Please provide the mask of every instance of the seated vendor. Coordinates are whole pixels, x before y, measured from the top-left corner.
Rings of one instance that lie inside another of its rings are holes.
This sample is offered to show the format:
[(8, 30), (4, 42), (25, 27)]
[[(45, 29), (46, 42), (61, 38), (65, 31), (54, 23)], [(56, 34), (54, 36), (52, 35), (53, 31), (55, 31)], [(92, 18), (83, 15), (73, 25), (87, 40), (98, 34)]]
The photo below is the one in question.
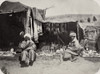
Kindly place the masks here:
[(20, 59), (21, 66), (27, 66), (31, 65), (32, 67), (35, 57), (35, 51), (34, 51), (36, 48), (36, 46), (34, 42), (32, 41), (31, 36), (30, 34), (26, 34), (24, 35), (24, 39), (19, 45), (19, 46), (22, 50), (21, 55), (21, 61)]
[(71, 42), (69, 44), (67, 50), (66, 48), (66, 52), (70, 53), (72, 55), (71, 58), (72, 59), (73, 59), (75, 55), (79, 55), (83, 48), (82, 47), (79, 43), (79, 42), (76, 37), (76, 33), (74, 32), (70, 32)]

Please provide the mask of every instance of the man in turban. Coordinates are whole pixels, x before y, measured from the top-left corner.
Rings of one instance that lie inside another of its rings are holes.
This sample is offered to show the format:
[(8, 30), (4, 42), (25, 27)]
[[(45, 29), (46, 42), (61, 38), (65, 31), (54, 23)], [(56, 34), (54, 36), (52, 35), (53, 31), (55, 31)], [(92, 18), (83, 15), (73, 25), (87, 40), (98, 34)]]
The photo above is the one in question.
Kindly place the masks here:
[(31, 36), (30, 34), (25, 34), (24, 37), (24, 41), (22, 41), (22, 44), (21, 42), (19, 47), (22, 49), (21, 56), (21, 61), (20, 59), (21, 66), (27, 66), (31, 65), (32, 67), (35, 57), (35, 51), (33, 50), (36, 50), (36, 46), (34, 42), (32, 41)]
[(70, 32), (71, 41), (68, 46), (68, 47), (65, 52), (66, 52), (71, 54), (71, 58), (70, 58), (72, 61), (76, 59), (75, 56), (80, 55), (80, 53), (83, 49), (83, 48), (80, 44), (76, 37), (76, 33), (74, 32)]

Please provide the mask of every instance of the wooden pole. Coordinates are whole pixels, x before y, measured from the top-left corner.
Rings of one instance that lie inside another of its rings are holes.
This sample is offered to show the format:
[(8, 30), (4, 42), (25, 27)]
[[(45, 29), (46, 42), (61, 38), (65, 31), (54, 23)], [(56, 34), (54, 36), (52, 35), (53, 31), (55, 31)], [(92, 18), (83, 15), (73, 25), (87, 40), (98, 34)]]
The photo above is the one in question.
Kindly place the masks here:
[(79, 26), (78, 22), (76, 22), (77, 24), (77, 32), (78, 40), (78, 42), (80, 37), (79, 36)]
[(26, 22), (25, 33), (30, 33), (29, 30), (30, 32), (29, 27), (29, 23), (30, 13), (30, 9), (27, 10), (26, 18)]

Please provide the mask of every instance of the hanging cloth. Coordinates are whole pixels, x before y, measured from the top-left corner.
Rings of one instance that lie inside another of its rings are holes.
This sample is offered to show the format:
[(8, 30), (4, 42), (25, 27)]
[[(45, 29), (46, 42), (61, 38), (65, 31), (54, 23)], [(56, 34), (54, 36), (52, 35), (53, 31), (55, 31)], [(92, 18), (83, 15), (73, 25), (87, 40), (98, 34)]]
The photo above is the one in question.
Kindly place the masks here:
[(33, 27), (32, 22), (32, 18), (30, 16), (30, 34), (33, 39)]
[(34, 20), (34, 40), (37, 41), (38, 41), (38, 28), (36, 20)]

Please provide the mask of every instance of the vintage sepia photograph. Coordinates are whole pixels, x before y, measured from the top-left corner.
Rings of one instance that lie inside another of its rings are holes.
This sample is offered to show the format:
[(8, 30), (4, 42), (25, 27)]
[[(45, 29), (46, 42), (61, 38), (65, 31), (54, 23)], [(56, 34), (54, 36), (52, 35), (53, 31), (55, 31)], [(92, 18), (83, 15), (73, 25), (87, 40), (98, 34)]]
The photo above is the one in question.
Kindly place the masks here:
[(100, 0), (0, 0), (0, 74), (100, 74)]

